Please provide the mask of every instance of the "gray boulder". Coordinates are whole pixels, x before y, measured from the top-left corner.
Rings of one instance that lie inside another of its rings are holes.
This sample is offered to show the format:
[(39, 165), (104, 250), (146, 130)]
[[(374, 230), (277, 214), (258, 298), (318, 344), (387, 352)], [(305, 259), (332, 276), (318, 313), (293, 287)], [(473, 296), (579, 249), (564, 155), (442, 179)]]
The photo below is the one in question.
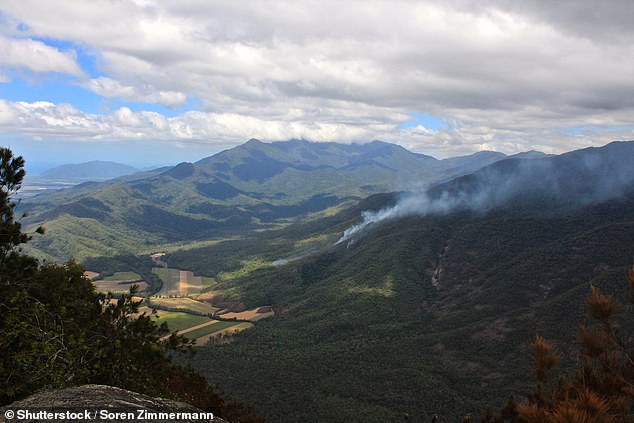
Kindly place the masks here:
[[(217, 417), (210, 418), (204, 411), (185, 403), (166, 399), (156, 398), (115, 387), (102, 385), (84, 385), (70, 388), (42, 391), (34, 394), (24, 399), (0, 408), (0, 423), (53, 421), (58, 422), (143, 422), (147, 423), (162, 422), (201, 422), (228, 423)], [(48, 413), (60, 413), (55, 416)]]

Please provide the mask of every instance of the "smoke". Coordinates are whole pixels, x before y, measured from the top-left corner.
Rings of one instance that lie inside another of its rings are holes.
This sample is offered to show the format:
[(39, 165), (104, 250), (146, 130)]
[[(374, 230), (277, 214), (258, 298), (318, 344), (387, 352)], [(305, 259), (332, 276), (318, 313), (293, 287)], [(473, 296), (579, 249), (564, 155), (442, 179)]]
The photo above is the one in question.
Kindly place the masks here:
[(395, 206), (375, 211), (362, 211), (363, 220), (359, 223), (348, 228), (336, 243), (339, 244), (350, 239), (364, 231), (369, 227), (378, 225), (379, 223), (412, 215), (435, 213), (443, 213), (447, 212), (456, 206), (455, 200), (445, 194), (441, 198), (434, 200), (430, 199), (425, 193), (410, 194), (402, 198)]
[(498, 207), (512, 205), (516, 210), (533, 211), (545, 211), (572, 208), (603, 201), (631, 192), (634, 186), (634, 167), (631, 163), (634, 153), (634, 142), (615, 142), (604, 147), (581, 150), (554, 157), (535, 159), (508, 159), (483, 168), (476, 172), (433, 187), (424, 192), (411, 193), (401, 197), (396, 205), (376, 211), (363, 211), (362, 216), (363, 220), (347, 229), (336, 244), (348, 241), (353, 242), (355, 237), (363, 232), (384, 222), (412, 215), (444, 214), (457, 210), (468, 210), (484, 213)]

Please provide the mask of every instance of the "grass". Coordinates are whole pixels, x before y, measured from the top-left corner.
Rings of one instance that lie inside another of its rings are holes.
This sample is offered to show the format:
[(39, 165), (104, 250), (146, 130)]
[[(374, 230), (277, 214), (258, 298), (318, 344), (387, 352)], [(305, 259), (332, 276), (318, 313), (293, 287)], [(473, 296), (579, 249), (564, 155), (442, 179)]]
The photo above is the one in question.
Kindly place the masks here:
[[(155, 274), (160, 278), (163, 283), (163, 285), (159, 295), (171, 295), (170, 293), (173, 291), (178, 291), (178, 289), (180, 278), (180, 272), (178, 269), (160, 268), (153, 268), (152, 271)], [(174, 292), (177, 294), (179, 292)]]
[(202, 290), (215, 284), (216, 280), (213, 278), (197, 276), (192, 272), (171, 268), (153, 268), (153, 272), (163, 281), (163, 286), (161, 290), (158, 294), (160, 295), (171, 296), (175, 295), (180, 296), (184, 296), (200, 294)]
[(104, 278), (105, 281), (116, 281), (133, 280), (137, 280), (142, 279), (140, 275), (134, 272), (116, 272), (112, 275)]
[(97, 280), (93, 281), (96, 291), (105, 293), (109, 292), (116, 293), (128, 293), (130, 289), (133, 285), (139, 285), (139, 292), (142, 292), (146, 290), (148, 286), (144, 281), (131, 283), (127, 282), (122, 282), (119, 280)]
[[(253, 323), (247, 322), (236, 322), (235, 326), (231, 326), (220, 331), (215, 332), (196, 338), (196, 346), (200, 347), (206, 345), (210, 339), (222, 333), (237, 333), (242, 331), (254, 327)], [(227, 343), (227, 338), (225, 338), (223, 343)]]
[(199, 314), (212, 314), (220, 309), (214, 307), (207, 303), (194, 300), (190, 298), (160, 298), (154, 297), (148, 300), (151, 306), (157, 308), (163, 308), (172, 311), (188, 311)]
[(385, 281), (382, 287), (374, 287), (358, 286), (354, 286), (349, 289), (349, 292), (353, 294), (358, 294), (379, 295), (385, 297), (391, 297), (395, 294), (394, 287), (394, 280), (392, 276), (388, 275), (385, 279)]
[(296, 242), (294, 246), (298, 249), (302, 249), (311, 246), (315, 244), (321, 244), (336, 241), (336, 235), (325, 233), (323, 234), (315, 235), (315, 236), (303, 239)]
[(190, 339), (196, 339), (204, 336), (209, 335), (242, 323), (243, 322), (218, 321), (218, 322), (198, 329), (184, 334), (184, 336)]
[[(180, 241), (164, 243), (158, 243), (152, 247), (153, 250), (165, 252), (166, 253), (172, 253), (178, 251), (182, 251), (197, 248), (201, 248), (206, 247), (213, 246), (225, 241), (232, 241), (241, 239), (241, 236), (229, 236), (227, 237), (223, 237), (216, 239), (205, 240), (187, 241)], [(151, 249), (147, 249), (148, 254), (152, 251)]]
[(272, 311), (261, 313), (256, 312), (261, 308), (259, 307), (256, 308), (237, 313), (235, 312), (231, 312), (220, 315), (224, 319), (235, 319), (241, 321), (253, 321), (260, 320), (264, 318), (273, 316), (274, 312)]
[(201, 283), (202, 287), (206, 288), (212, 286), (216, 284), (217, 282), (215, 278), (206, 277), (202, 277), (201, 275)]
[(241, 261), (241, 267), (237, 270), (230, 272), (222, 272), (217, 275), (218, 279), (224, 281), (231, 280), (247, 276), (248, 275), (258, 269), (271, 266), (270, 262), (257, 258), (258, 259), (245, 260)]
[(166, 312), (160, 314), (156, 321), (157, 325), (166, 322), (171, 331), (179, 331), (210, 321), (210, 319), (205, 316), (195, 315), (183, 312)]

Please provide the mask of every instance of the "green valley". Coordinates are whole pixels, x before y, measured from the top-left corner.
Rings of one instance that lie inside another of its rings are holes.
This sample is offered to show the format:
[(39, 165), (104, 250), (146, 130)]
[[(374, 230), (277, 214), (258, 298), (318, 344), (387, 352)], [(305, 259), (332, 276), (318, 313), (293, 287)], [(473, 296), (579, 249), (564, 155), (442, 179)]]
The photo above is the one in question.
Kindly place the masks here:
[(126, 176), (100, 183), (88, 182), (69, 188), (28, 198), (20, 204), (20, 209), (30, 213), (23, 223), (32, 228), (45, 222), (50, 236), (36, 239), (28, 246), (30, 253), (49, 260), (125, 254), (148, 254), (155, 251), (192, 246), (207, 242), (239, 236), (248, 231), (273, 229), (286, 226), (299, 217), (331, 210), (374, 193), (404, 188), (412, 179), (419, 185), (466, 174), (481, 167), (504, 158), (503, 154), (486, 152), (459, 158), (438, 160), (428, 156), (412, 153), (399, 146), (378, 141), (367, 144), (310, 143), (305, 141), (267, 143), (251, 140), (245, 144), (193, 163), (182, 163), (174, 167)]
[[(86, 269), (103, 274), (102, 284), (141, 280), (146, 284), (142, 308), (147, 313), (157, 308), (157, 320), (200, 345), (195, 356), (176, 358), (221, 385), (228, 398), (253, 405), (269, 421), (398, 421), (407, 415), (410, 421), (428, 421), (433, 414), (456, 420), (466, 413), (479, 416), (488, 406), (501, 407), (511, 395), (521, 398), (531, 385), (528, 346), (536, 332), (554, 340), (565, 355), (573, 356), (576, 326), (584, 321), (584, 300), (590, 282), (617, 296), (623, 291), (622, 277), (632, 262), (634, 222), (633, 170), (627, 165), (634, 152), (634, 143), (613, 143), (598, 149), (580, 150), (558, 156), (535, 155), (499, 160), (455, 178), (440, 179), (427, 190), (366, 195), (333, 185), (309, 208), (262, 190), (268, 180), (291, 171), (290, 191), (303, 169), (279, 164), (239, 166), (261, 158), (268, 147), (252, 140), (246, 147), (225, 153), (239, 162), (223, 168), (213, 157), (192, 165), (179, 165), (158, 178), (128, 183), (111, 182), (82, 191), (73, 203), (63, 204), (68, 193), (59, 193), (34, 208), (36, 216), (51, 216), (53, 227), (65, 219), (85, 219), (129, 234), (128, 254), (105, 254), (102, 246), (92, 250), (79, 232), (68, 232), (66, 236), (77, 237)], [(191, 208), (202, 191), (193, 178), (210, 162), (236, 190), (215, 182), (202, 190), (217, 197), (214, 208)], [(291, 157), (306, 143), (275, 145)], [(37, 239), (37, 250), (54, 257), (56, 249), (46, 250), (46, 236)], [(310, 186), (312, 196), (327, 185)], [(137, 190), (147, 183), (145, 195)]]

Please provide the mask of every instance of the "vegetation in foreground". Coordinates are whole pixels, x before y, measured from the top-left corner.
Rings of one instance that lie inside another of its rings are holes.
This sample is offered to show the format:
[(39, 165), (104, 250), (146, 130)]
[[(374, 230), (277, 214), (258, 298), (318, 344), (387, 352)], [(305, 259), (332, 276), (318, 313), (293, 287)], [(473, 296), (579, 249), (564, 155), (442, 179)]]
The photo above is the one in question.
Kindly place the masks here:
[(108, 384), (151, 395), (179, 399), (228, 418), (243, 421), (259, 421), (244, 407), (226, 402), (202, 377), (190, 369), (173, 363), (170, 356), (190, 345), (183, 337), (170, 333), (166, 325), (157, 326), (147, 313), (132, 319), (138, 310), (138, 302), (132, 300), (136, 287), (114, 302), (109, 295), (96, 293), (91, 282), (83, 276), (83, 268), (71, 261), (64, 265), (42, 264), (21, 252), (20, 247), (31, 238), (21, 231), (21, 225), (14, 217), (15, 204), (11, 198), (20, 187), (24, 174), (22, 157), (13, 157), (10, 150), (1, 148), (0, 155), (0, 330), (3, 335), (0, 341), (0, 404), (7, 404), (43, 388), (58, 388), (89, 383)]
[[(533, 353), (535, 360), (534, 374), (540, 384), (536, 390), (530, 395), (528, 401), (518, 406), (518, 414), (521, 419), (532, 421), (584, 421), (590, 423), (602, 423), (634, 420), (634, 344), (630, 333), (634, 323), (631, 319), (632, 307), (634, 303), (634, 265), (628, 273), (629, 296), (627, 305), (623, 304), (613, 296), (602, 293), (598, 288), (591, 286), (591, 291), (587, 299), (587, 310), (592, 323), (579, 327), (580, 351), (580, 368), (575, 377), (567, 381), (555, 383), (556, 375), (552, 369), (561, 361), (561, 356), (549, 342), (538, 336), (533, 344)], [(627, 310), (630, 319), (626, 320), (623, 314)]]
[(563, 358), (553, 343), (537, 334), (531, 346), (534, 364), (532, 374), (538, 384), (524, 401), (517, 403), (512, 399), (497, 415), (489, 410), (481, 419), (481, 423), (605, 423), (630, 422), (634, 417), (634, 346), (632, 337), (627, 334), (632, 327), (632, 307), (634, 303), (634, 265), (626, 276), (629, 287), (628, 303), (626, 307), (613, 296), (604, 294), (597, 288), (591, 285), (589, 294), (586, 300), (587, 310), (590, 323), (579, 326), (579, 348), (576, 359), (578, 369), (571, 377), (568, 372), (555, 371)]

